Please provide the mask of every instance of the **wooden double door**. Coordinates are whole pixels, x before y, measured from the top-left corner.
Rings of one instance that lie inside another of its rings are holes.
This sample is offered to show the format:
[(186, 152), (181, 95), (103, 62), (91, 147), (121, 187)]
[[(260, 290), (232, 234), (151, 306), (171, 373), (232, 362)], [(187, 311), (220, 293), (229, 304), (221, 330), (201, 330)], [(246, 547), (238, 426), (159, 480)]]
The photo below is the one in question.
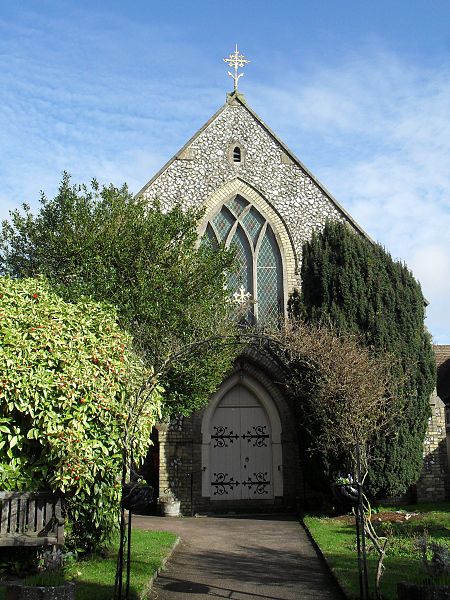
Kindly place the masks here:
[(272, 449), (270, 423), (264, 410), (256, 396), (243, 385), (238, 384), (226, 393), (216, 409), (211, 424), (210, 470), (211, 476), (211, 500), (273, 499)]

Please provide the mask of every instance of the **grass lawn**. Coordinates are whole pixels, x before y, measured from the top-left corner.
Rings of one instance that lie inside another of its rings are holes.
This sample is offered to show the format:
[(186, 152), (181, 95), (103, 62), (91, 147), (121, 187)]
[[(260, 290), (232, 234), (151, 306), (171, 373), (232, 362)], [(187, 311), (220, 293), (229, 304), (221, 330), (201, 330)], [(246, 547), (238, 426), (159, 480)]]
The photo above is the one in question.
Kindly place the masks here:
[[(414, 540), (423, 534), (425, 528), (433, 540), (446, 544), (450, 549), (450, 502), (439, 504), (427, 504), (390, 508), (384, 507), (374, 516), (376, 525), (389, 539), (384, 573), (381, 586), (383, 597), (387, 600), (396, 600), (396, 584), (400, 581), (416, 581), (421, 573), (421, 567), (417, 551), (414, 548)], [(359, 593), (358, 572), (356, 554), (355, 527), (350, 518), (332, 517), (321, 517), (306, 515), (304, 521), (311, 534), (322, 551), (329, 565), (349, 598), (358, 599)], [(421, 513), (406, 521), (396, 522), (389, 522), (389, 512), (402, 510), (412, 513)], [(377, 554), (373, 551), (368, 554), (369, 582), (374, 590), (373, 582), (377, 561)]]
[[(131, 589), (133, 599), (145, 598), (144, 593), (151, 577), (161, 565), (163, 560), (168, 554), (176, 539), (176, 535), (166, 532), (133, 530), (132, 543)], [(70, 568), (76, 582), (76, 600), (111, 600), (114, 586), (116, 562), (115, 547), (107, 558), (93, 556), (86, 559), (76, 561)], [(5, 588), (0, 585), (0, 600), (5, 600)]]

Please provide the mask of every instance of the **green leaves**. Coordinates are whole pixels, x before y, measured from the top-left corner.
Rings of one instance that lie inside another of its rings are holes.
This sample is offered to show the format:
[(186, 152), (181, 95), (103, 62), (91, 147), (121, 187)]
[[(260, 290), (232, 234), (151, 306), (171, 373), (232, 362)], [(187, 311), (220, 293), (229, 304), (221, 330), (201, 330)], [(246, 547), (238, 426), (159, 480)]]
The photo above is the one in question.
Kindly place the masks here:
[(397, 420), (392, 430), (395, 434), (373, 440), (373, 460), (370, 475), (371, 491), (394, 496), (403, 494), (408, 486), (416, 481), (422, 468), (423, 443), (429, 412), (429, 397), (435, 384), (435, 366), (430, 339), (424, 325), (424, 300), (419, 284), (404, 264), (394, 261), (384, 249), (353, 232), (348, 226), (338, 222), (328, 222), (322, 233), (315, 233), (303, 249), (301, 298), (292, 298), (291, 309), (296, 316), (302, 316), (309, 322), (334, 326), (337, 331), (361, 335), (367, 345), (377, 351), (391, 353), (398, 361), (398, 379), (403, 382), (398, 404), (402, 409), (402, 418)]
[(9, 434), (10, 432), (10, 428), (4, 423), (10, 423), (10, 419), (2, 418), (0, 418), (0, 432), (3, 433)]
[[(108, 536), (114, 526), (119, 500), (124, 414), (131, 410), (135, 389), (149, 375), (131, 347), (131, 337), (118, 328), (114, 311), (104, 305), (84, 300), (79, 303), (68, 303), (52, 291), (48, 283), (42, 279), (14, 279), (0, 277), (0, 414), (0, 488), (5, 489), (58, 489), (65, 493), (76, 545), (95, 546)], [(151, 429), (159, 415), (160, 395), (156, 390), (146, 398), (145, 413), (138, 415), (135, 457), (138, 462), (146, 453)], [(94, 483), (103, 495), (101, 505), (91, 493)], [(4, 343), (6, 332), (9, 343)], [(39, 302), (32, 297), (37, 293)]]
[[(225, 273), (232, 265), (232, 256), (223, 249), (214, 250), (197, 244), (199, 223), (203, 211), (182, 208), (180, 204), (162, 209), (162, 202), (133, 197), (126, 187), (100, 186), (95, 181), (89, 186), (71, 185), (70, 178), (66, 173), (54, 199), (42, 198), (40, 212), (34, 216), (29, 210), (13, 212), (11, 223), (4, 223), (0, 238), (0, 270), (15, 277), (45, 275), (67, 301), (78, 302), (84, 296), (116, 307), (119, 324), (133, 335), (135, 348), (148, 365), (158, 371), (170, 357), (184, 347), (219, 333), (232, 334), (224, 287)], [(176, 388), (176, 402), (167, 404), (167, 412), (178, 411), (189, 412), (206, 403), (209, 396), (230, 367), (237, 350), (228, 345), (218, 345), (214, 352), (204, 347), (198, 347), (195, 353), (186, 356), (165, 376), (164, 386), (173, 392)], [(53, 353), (46, 358), (48, 369), (58, 368), (57, 357)]]
[[(65, 173), (55, 199), (42, 198), (39, 212), (34, 216), (28, 207), (12, 213), (11, 221), (3, 224), (0, 236), (0, 272), (15, 279), (2, 279), (0, 314), (1, 348), (0, 367), (6, 375), (3, 387), (0, 380), (0, 410), (20, 428), (17, 445), (0, 454), (6, 465), (0, 476), (6, 486), (31, 485), (30, 478), (39, 485), (62, 489), (68, 498), (73, 538), (94, 544), (112, 524), (120, 492), (117, 479), (120, 468), (121, 435), (130, 422), (131, 406), (137, 403), (140, 408), (132, 424), (135, 460), (147, 453), (152, 425), (162, 413), (182, 412), (186, 414), (205, 405), (231, 365), (238, 349), (228, 344), (202, 344), (203, 340), (232, 334), (224, 281), (233, 258), (223, 248), (215, 251), (198, 245), (198, 227), (203, 212), (175, 206), (163, 209), (161, 203), (131, 196), (126, 187), (73, 185)], [(140, 393), (141, 383), (164, 371), (150, 385), (151, 392)], [(92, 495), (92, 485), (100, 486), (99, 495)], [(162, 411), (162, 393), (166, 398)]]

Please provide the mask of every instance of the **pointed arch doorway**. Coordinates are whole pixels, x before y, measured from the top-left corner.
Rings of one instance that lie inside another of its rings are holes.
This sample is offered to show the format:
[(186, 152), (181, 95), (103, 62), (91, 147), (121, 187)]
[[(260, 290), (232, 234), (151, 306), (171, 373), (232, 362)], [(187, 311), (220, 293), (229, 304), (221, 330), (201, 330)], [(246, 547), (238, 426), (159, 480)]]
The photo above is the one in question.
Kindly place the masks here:
[(282, 496), (282, 459), (280, 435), (281, 425), (277, 410), (269, 394), (256, 380), (241, 374), (229, 379), (214, 396), (208, 408), (205, 412), (202, 424), (202, 456), (203, 470), (202, 495), (209, 497), (211, 501), (226, 500), (237, 502), (251, 500), (272, 500), (277, 496)]

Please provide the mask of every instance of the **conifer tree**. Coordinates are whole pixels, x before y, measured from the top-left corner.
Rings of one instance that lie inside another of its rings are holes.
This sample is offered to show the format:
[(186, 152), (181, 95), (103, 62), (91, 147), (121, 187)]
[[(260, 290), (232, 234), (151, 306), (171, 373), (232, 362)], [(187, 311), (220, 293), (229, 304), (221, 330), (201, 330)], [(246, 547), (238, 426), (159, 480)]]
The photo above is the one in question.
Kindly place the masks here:
[(368, 347), (393, 354), (399, 361), (399, 374), (404, 380), (400, 402), (403, 408), (400, 418), (395, 421), (391, 435), (374, 440), (368, 484), (372, 493), (387, 495), (399, 495), (418, 479), (422, 466), (423, 443), (429, 415), (429, 397), (435, 385), (435, 366), (430, 337), (424, 326), (425, 301), (419, 284), (405, 265), (396, 261), (379, 245), (371, 242), (341, 223), (328, 221), (322, 232), (313, 234), (312, 239), (303, 246), (302, 287), (300, 298), (291, 304), (292, 310), (307, 321), (331, 325), (339, 331), (361, 334)]

